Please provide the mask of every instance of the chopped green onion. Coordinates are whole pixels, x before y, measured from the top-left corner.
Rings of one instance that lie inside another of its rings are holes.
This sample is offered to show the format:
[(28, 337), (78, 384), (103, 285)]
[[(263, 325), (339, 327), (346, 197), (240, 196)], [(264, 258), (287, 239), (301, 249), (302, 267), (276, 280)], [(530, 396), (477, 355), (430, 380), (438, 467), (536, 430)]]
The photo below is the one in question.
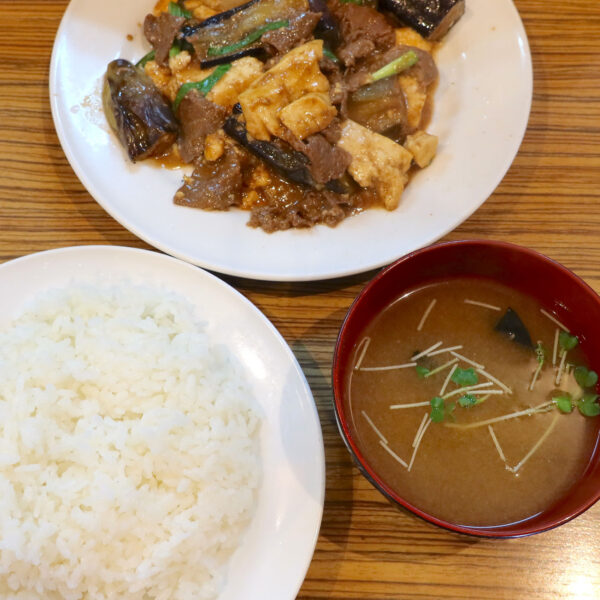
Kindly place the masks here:
[(424, 378), (431, 372), (428, 368), (418, 365), (415, 367), (418, 377), (420, 378)]
[(571, 350), (577, 346), (578, 340), (576, 336), (573, 336), (568, 333), (562, 330), (559, 335), (559, 344), (561, 348), (565, 351)]
[(147, 63), (155, 59), (155, 51), (151, 50), (136, 63), (136, 67), (144, 68)]
[(181, 48), (176, 44), (174, 44), (171, 48), (169, 52), (169, 57), (172, 58), (176, 56), (181, 52)]
[(331, 60), (336, 63), (340, 62), (337, 56), (329, 49), (325, 47), (323, 49), (323, 55)]
[(208, 56), (221, 56), (230, 54), (240, 49), (250, 45), (260, 39), (264, 33), (284, 27), (289, 27), (289, 20), (281, 20), (268, 23), (250, 33), (240, 40), (230, 45), (219, 47), (209, 47), (207, 52)]
[(592, 370), (588, 370), (585, 366), (577, 366), (574, 371), (574, 376), (576, 381), (580, 387), (584, 389), (592, 387), (596, 384), (598, 380), (598, 376), (596, 372)]
[(556, 405), (561, 412), (566, 413), (571, 413), (573, 408), (572, 401), (570, 394), (566, 393), (564, 395), (560, 396), (553, 397), (552, 400)]
[(451, 378), (453, 382), (461, 386), (467, 386), (474, 385), (478, 383), (478, 376), (475, 372), (473, 368), (463, 369), (458, 367), (454, 372)]
[(418, 60), (418, 56), (413, 50), (409, 50), (398, 58), (392, 61), (378, 70), (371, 74), (369, 83), (371, 83), (397, 74), (415, 65)]
[(175, 2), (169, 2), (168, 12), (172, 15), (178, 17), (190, 18), (193, 16), (191, 12), (187, 10)]
[(577, 405), (579, 410), (582, 415), (589, 417), (594, 417), (600, 415), (600, 405), (596, 401), (599, 395), (593, 394), (584, 394), (584, 396), (579, 400)]
[(180, 103), (188, 92), (195, 89), (205, 97), (215, 85), (231, 67), (230, 63), (227, 64), (219, 65), (215, 69), (209, 76), (202, 80), (197, 82), (191, 82), (183, 84), (180, 88), (173, 104), (173, 110), (176, 111)]

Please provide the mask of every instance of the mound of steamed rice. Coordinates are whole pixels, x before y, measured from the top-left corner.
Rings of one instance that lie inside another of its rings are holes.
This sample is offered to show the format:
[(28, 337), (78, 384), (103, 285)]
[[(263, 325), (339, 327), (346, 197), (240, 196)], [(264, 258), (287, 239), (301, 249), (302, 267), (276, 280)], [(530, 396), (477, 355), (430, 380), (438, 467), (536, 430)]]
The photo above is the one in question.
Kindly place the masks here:
[(124, 284), (115, 288), (78, 286), (42, 296), (8, 328), (0, 332), (0, 598), (20, 600), (44, 599), (197, 600), (216, 598), (222, 584), (226, 562), (238, 544), (254, 510), (259, 477), (258, 420), (248, 388), (227, 349), (211, 343), (186, 300), (152, 288)]

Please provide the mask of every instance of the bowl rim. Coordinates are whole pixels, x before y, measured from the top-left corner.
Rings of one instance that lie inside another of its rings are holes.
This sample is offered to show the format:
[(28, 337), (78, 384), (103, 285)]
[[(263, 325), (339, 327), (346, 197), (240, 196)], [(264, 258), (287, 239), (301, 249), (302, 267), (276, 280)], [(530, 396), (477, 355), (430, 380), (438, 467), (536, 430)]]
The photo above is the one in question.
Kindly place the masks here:
[[(340, 350), (350, 323), (359, 306), (372, 291), (375, 286), (391, 272), (418, 256), (455, 247), (474, 248), (483, 246), (501, 251), (516, 252), (547, 264), (569, 278), (582, 290), (595, 297), (600, 307), (600, 295), (584, 280), (562, 264), (540, 252), (511, 242), (473, 238), (436, 243), (419, 249), (405, 255), (384, 268), (367, 282), (350, 306), (340, 327), (334, 350), (331, 374), (335, 420), (340, 434), (354, 462), (363, 476), (394, 505), (401, 507), (427, 522), (453, 532), (479, 538), (506, 539), (520, 538), (549, 531), (570, 521), (585, 512), (600, 499), (600, 488), (574, 511), (543, 526), (534, 527), (525, 525), (534, 517), (504, 525), (480, 527), (457, 524), (434, 516), (412, 504), (391, 489), (374, 471), (365, 459), (352, 438), (342, 406), (343, 382), (339, 374), (342, 367), (340, 359)], [(591, 455), (594, 456), (600, 448), (600, 436)], [(513, 528), (523, 522), (522, 531), (515, 532)]]

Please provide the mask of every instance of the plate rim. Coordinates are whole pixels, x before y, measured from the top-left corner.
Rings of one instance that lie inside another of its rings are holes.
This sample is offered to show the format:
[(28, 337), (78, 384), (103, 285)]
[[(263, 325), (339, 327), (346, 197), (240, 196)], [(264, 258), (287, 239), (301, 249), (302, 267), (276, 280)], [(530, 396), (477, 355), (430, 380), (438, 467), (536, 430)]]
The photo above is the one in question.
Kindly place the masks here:
[[(205, 281), (203, 285), (215, 286), (234, 300), (246, 306), (255, 316), (260, 326), (280, 349), (294, 374), (310, 409), (310, 413), (317, 436), (314, 450), (317, 455), (319, 472), (315, 478), (314, 483), (318, 488), (318, 496), (313, 497), (316, 511), (310, 532), (304, 542), (308, 550), (302, 561), (297, 561), (297, 573), (293, 582), (289, 580), (289, 600), (293, 600), (297, 595), (304, 581), (315, 552), (323, 519), (326, 483), (326, 471), (325, 452), (322, 426), (315, 398), (304, 372), (289, 344), (268, 317), (248, 298), (235, 288), (214, 274), (193, 264), (154, 250), (144, 249), (127, 246), (103, 244), (65, 246), (31, 253), (0, 263), (0, 285), (6, 271), (10, 269), (19, 269), (20, 265), (40, 262), (37, 268), (48, 270), (47, 262), (67, 254), (84, 262), (104, 253), (136, 255), (149, 264), (149, 270), (153, 271), (152, 262), (176, 264), (179, 268), (188, 270), (191, 276), (196, 276)], [(32, 296), (26, 297), (19, 290), (17, 305), (22, 308)], [(37, 282), (33, 285), (36, 289), (32, 294), (39, 294), (48, 289), (47, 283), (39, 286)], [(65, 276), (60, 279), (60, 286), (69, 285)], [(182, 294), (165, 283), (165, 290)], [(242, 533), (242, 541), (251, 526), (252, 520)], [(126, 277), (123, 270), (119, 269), (116, 274), (121, 277)], [(15, 319), (10, 313), (5, 320), (9, 322)], [(191, 299), (187, 300), (197, 309), (198, 305)], [(77, 282), (77, 276), (71, 278)], [(50, 263), (50, 270), (55, 267)], [(221, 598), (221, 592), (216, 600)], [(287, 600), (287, 596), (280, 599)]]
[[(105, 200), (78, 160), (70, 145), (61, 117), (57, 91), (59, 68), (59, 56), (58, 47), (71, 12), (79, 0), (70, 0), (64, 13), (54, 41), (50, 63), (49, 88), (51, 111), (56, 132), (63, 150), (71, 167), (92, 198), (118, 223), (144, 242), (168, 255), (210, 271), (235, 277), (261, 281), (286, 282), (296, 282), (319, 281), (352, 276), (382, 267), (413, 251), (438, 241), (471, 217), (490, 197), (509, 171), (520, 149), (527, 131), (533, 100), (533, 66), (530, 45), (523, 21), (513, 0), (502, 0), (512, 13), (515, 39), (519, 40), (521, 50), (519, 75), (524, 76), (522, 83), (527, 92), (523, 105), (522, 120), (515, 129), (517, 133), (514, 144), (497, 170), (496, 176), (487, 182), (486, 191), (483, 198), (458, 216), (424, 237), (417, 243), (406, 249), (399, 248), (396, 252), (389, 252), (384, 256), (356, 265), (350, 265), (343, 268), (335, 267), (316, 272), (295, 272), (285, 268), (263, 269), (256, 263), (250, 268), (236, 266), (227, 262), (195, 255), (180, 247), (174, 247), (166, 241), (156, 238), (122, 212), (119, 207)], [(283, 234), (287, 232), (275, 232), (264, 236)], [(312, 228), (300, 232), (311, 232)], [(343, 226), (344, 221), (337, 226)]]

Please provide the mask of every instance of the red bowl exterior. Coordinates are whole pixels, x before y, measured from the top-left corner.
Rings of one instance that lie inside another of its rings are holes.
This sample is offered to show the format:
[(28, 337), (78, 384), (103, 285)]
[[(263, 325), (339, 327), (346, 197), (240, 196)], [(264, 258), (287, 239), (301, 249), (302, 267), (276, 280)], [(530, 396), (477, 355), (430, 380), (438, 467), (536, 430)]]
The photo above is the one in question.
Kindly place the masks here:
[(546, 531), (565, 523), (591, 507), (600, 497), (600, 432), (587, 468), (581, 478), (560, 501), (535, 517), (504, 526), (482, 528), (457, 525), (437, 518), (412, 505), (392, 490), (367, 462), (354, 440), (345, 416), (346, 384), (353, 350), (367, 324), (392, 301), (407, 291), (436, 280), (461, 276), (478, 277), (495, 280), (534, 298), (579, 337), (582, 349), (594, 369), (600, 372), (600, 297), (582, 280), (560, 264), (535, 251), (508, 243), (479, 240), (468, 240), (437, 244), (411, 253), (381, 271), (362, 291), (351, 306), (341, 327), (335, 350), (332, 373), (335, 411), (338, 427), (346, 445), (364, 476), (391, 501), (430, 522), (455, 532), (477, 536), (496, 538), (520, 537)]

